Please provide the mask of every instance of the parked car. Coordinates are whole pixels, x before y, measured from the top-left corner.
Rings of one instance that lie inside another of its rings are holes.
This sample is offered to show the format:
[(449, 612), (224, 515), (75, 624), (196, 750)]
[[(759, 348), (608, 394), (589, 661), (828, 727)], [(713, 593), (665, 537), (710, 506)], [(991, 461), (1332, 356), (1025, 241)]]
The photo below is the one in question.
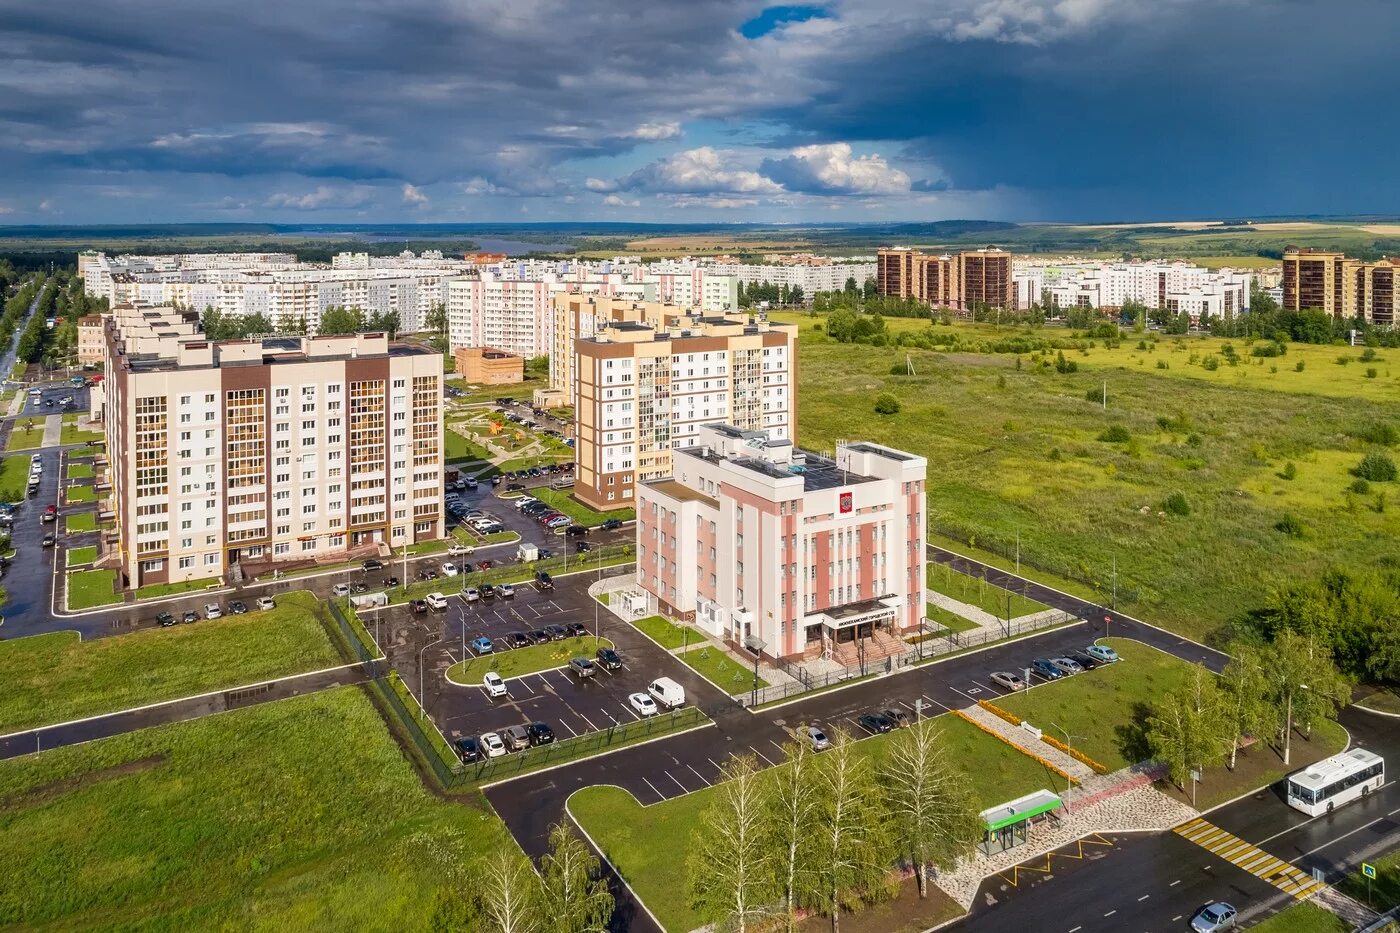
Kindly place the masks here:
[(181, 621), (186, 624), (198, 621), (199, 617), (198, 613), (192, 610), (188, 610), (183, 613)]
[(572, 657), (569, 662), (569, 667), (572, 673), (581, 678), (586, 678), (595, 676), (597, 672), (597, 668), (593, 661), (585, 657)]
[(515, 594), (515, 590), (513, 585), (506, 583), (502, 583), (497, 586), (497, 595), (505, 599), (509, 599), (513, 598)]
[(686, 701), (685, 689), (674, 680), (668, 677), (658, 677), (647, 686), (647, 693), (660, 704), (669, 709), (676, 709), (684, 705)]
[(569, 525), (572, 521), (568, 516), (560, 514), (548, 520), (545, 524), (549, 529), (555, 529)]
[(523, 510), (534, 505), (539, 504), (539, 499), (526, 495), (518, 498), (514, 503), (517, 510)]
[(894, 708), (886, 708), (880, 711), (882, 715), (893, 722), (896, 728), (902, 727), (909, 724), (909, 718), (906, 712), (902, 710)]
[(1213, 933), (1234, 927), (1237, 916), (1235, 908), (1224, 902), (1214, 902), (1201, 909), (1192, 919), (1190, 925), (1196, 933)]
[(220, 606), (215, 603), (209, 603), (204, 608), (205, 618), (211, 620), (221, 618), (223, 613)]
[(621, 668), (623, 663), (620, 655), (612, 648), (599, 648), (596, 652), (596, 656), (600, 665), (609, 670), (617, 670)]
[(494, 566), (494, 562), (489, 560), (482, 560), (477, 565), (476, 569), (479, 571), (484, 571), (489, 569)]
[(232, 600), (229, 605), (229, 612), (234, 615), (239, 615), (247, 613), (248, 610), (246, 604), (240, 600)]
[(473, 651), (478, 654), (489, 654), (494, 653), (494, 643), (492, 639), (483, 635), (476, 638), (470, 642), (470, 646)]
[(487, 758), (494, 758), (504, 756), (507, 752), (505, 745), (501, 737), (496, 732), (489, 732), (484, 734), (480, 737), (481, 745)]
[(391, 589), (399, 586), (400, 582), (399, 578), (392, 576), (384, 578), (381, 582), (381, 586), (385, 589)]
[(410, 604), (412, 612), (416, 614), (421, 614), (429, 612), (429, 607), (426, 601), (422, 599), (414, 599)]
[(537, 721), (526, 725), (530, 746), (540, 746), (550, 744), (555, 741), (555, 735), (552, 729), (547, 723)]
[(475, 762), (481, 759), (482, 755), (481, 746), (477, 738), (469, 736), (456, 740), (454, 745), (461, 760), (467, 763)]
[(526, 487), (520, 483), (510, 483), (505, 487), (507, 492), (523, 491)]
[(256, 605), (259, 610), (270, 610), (276, 608), (276, 603), (274, 598), (270, 596), (262, 596), (257, 599)]
[(1061, 670), (1048, 659), (1040, 658), (1032, 659), (1031, 665), (1031, 669), (1037, 674), (1048, 680), (1055, 680), (1065, 676), (1064, 672)]
[(1069, 657), (1062, 656), (1050, 659), (1051, 663), (1065, 674), (1070, 675), (1082, 672), (1083, 668)]
[(458, 569), (457, 565), (451, 562), (446, 562), (441, 565), (441, 571), (444, 577), (452, 577), (458, 575)]
[(1085, 648), (1085, 653), (1099, 661), (1105, 663), (1111, 663), (1119, 660), (1119, 656), (1114, 649), (1106, 645), (1094, 644)]
[(463, 592), (463, 597), (466, 602), (470, 603), (478, 601), (481, 596), (480, 591), (475, 587), (468, 587)]
[(55, 535), (52, 533), (47, 533), (41, 540), (41, 547), (47, 548), (49, 547), (53, 547), (55, 543)]
[(580, 637), (588, 635), (588, 631), (585, 625), (580, 622), (574, 621), (564, 625), (565, 629), (570, 636)]
[(169, 612), (162, 612), (157, 615), (156, 620), (161, 627), (169, 627), (176, 624), (176, 620), (173, 614)]
[(645, 693), (638, 692), (629, 695), (628, 700), (630, 706), (641, 716), (646, 717), (656, 715), (658, 711), (658, 707), (652, 697)]
[(509, 751), (518, 751), (529, 747), (529, 733), (524, 725), (512, 725), (503, 730), (502, 735)]
[(441, 611), (447, 609), (447, 599), (441, 592), (435, 592), (426, 595), (424, 598), (430, 608), (436, 610)]
[(479, 588), (481, 596), (485, 599), (493, 599), (497, 594), (496, 587), (488, 583), (483, 583)]
[(371, 572), (378, 571), (383, 569), (383, 564), (380, 560), (374, 559), (366, 559), (362, 565), (362, 570), (365, 572)]
[(858, 719), (859, 725), (874, 734), (887, 733), (895, 728), (895, 723), (880, 713), (864, 713)]
[(1017, 691), (1025, 689), (1026, 685), (1023, 679), (1018, 675), (1012, 672), (1000, 671), (991, 674), (989, 678), (993, 683), (1008, 690)]
[(1085, 652), (1076, 651), (1068, 654), (1067, 657), (1075, 663), (1079, 665), (1083, 670), (1092, 670), (1099, 666), (1100, 662)]
[(544, 644), (553, 640), (551, 635), (543, 629), (537, 629), (529, 632), (528, 636), (533, 644)]
[(505, 682), (498, 673), (493, 671), (485, 674), (483, 681), (484, 686), (489, 696), (494, 698), (507, 695), (507, 688)]
[(46, 510), (41, 517), (41, 522), (46, 523), (51, 523), (56, 521), (56, 512)]
[(576, 552), (581, 554), (590, 552), (593, 549), (589, 542), (585, 541), (578, 541), (575, 547)]
[(797, 729), (797, 736), (809, 743), (814, 751), (822, 751), (830, 748), (831, 744), (829, 739), (822, 730), (814, 726), (802, 726)]
[(620, 519), (609, 519), (603, 522), (601, 526), (602, 530), (613, 530), (622, 527), (623, 523)]
[(589, 531), (588, 527), (583, 525), (571, 524), (565, 530), (565, 535), (573, 537), (582, 537), (588, 535)]
[(466, 546), (458, 544), (450, 546), (447, 553), (451, 556), (464, 556), (471, 553), (472, 549)]
[(536, 587), (542, 590), (553, 590), (553, 584), (552, 578), (549, 573), (541, 570), (536, 572), (535, 577)]
[(505, 639), (512, 648), (526, 647), (532, 644), (528, 634), (524, 632), (516, 631), (506, 634)]
[(332, 588), (332, 593), (333, 597), (343, 598), (350, 596), (350, 588), (348, 584), (335, 584)]

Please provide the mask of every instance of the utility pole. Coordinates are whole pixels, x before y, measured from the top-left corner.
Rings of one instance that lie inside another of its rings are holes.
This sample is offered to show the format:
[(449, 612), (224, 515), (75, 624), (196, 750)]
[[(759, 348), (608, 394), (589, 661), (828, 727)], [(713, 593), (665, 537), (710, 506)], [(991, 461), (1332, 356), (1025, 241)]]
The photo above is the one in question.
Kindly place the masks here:
[(1019, 529), (1017, 529), (1016, 536), (1015, 563), (1015, 568), (1017, 575), (1019, 575), (1020, 569), (1020, 559), (1019, 555), (1020, 547), (1020, 538)]
[(1110, 608), (1116, 611), (1116, 579), (1117, 575), (1116, 568), (1116, 552), (1112, 557), (1112, 583), (1111, 604)]
[(1107, 411), (1106, 410), (1107, 404), (1107, 391), (1106, 378), (1103, 383), (1103, 389), (1102, 402), (1103, 410)]

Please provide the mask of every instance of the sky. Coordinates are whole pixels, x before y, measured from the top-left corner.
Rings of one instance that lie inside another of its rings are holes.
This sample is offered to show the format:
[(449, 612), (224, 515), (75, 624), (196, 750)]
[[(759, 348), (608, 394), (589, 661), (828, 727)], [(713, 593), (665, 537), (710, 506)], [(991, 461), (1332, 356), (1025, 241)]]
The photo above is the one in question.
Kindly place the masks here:
[(845, 0), (809, 5), (775, 5), (745, 0), (198, 0), (86, 0), (75, 4), (0, 0), (0, 224), (212, 222), (531, 222), (565, 220), (685, 222), (790, 222), (976, 219), (1101, 222), (1400, 212), (1400, 124), (1389, 99), (1400, 82), (1393, 9), (1382, 0)]

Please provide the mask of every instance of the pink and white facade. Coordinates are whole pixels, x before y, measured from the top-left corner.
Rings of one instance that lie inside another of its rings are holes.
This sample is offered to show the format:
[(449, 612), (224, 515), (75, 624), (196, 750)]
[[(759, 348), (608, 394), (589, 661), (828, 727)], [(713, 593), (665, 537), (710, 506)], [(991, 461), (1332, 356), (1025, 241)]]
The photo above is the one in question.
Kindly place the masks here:
[(926, 459), (871, 443), (839, 443), (834, 460), (796, 449), (789, 440), (718, 424), (701, 426), (698, 445), (673, 451), (673, 476), (636, 485), (638, 581), (670, 614), (692, 621), (714, 636), (743, 645), (747, 635), (763, 639), (766, 655), (796, 656), (819, 644), (848, 642), (879, 629), (895, 633), (915, 630), (923, 623), (925, 595)]

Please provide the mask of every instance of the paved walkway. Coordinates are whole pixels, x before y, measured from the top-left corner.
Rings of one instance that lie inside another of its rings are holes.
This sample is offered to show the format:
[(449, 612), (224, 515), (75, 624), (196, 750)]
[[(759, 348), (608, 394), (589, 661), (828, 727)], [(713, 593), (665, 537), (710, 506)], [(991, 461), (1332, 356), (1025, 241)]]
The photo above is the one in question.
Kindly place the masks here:
[[(1005, 620), (976, 606), (962, 602), (946, 595), (930, 589), (926, 594), (926, 603), (939, 607), (973, 623), (980, 628), (1001, 628), (1005, 626)], [(1060, 614), (1059, 610), (1047, 609), (1012, 619), (1012, 625), (1017, 625), (1034, 623)]]
[(975, 704), (964, 708), (960, 712), (997, 735), (1005, 741), (1032, 756), (1046, 760), (1082, 784), (1086, 784), (1098, 775), (1086, 765), (1064, 752), (1036, 738), (1021, 726), (1016, 726)]
[(41, 446), (48, 447), (59, 445), (61, 439), (62, 421), (61, 416), (51, 415), (45, 418), (44, 434)]

